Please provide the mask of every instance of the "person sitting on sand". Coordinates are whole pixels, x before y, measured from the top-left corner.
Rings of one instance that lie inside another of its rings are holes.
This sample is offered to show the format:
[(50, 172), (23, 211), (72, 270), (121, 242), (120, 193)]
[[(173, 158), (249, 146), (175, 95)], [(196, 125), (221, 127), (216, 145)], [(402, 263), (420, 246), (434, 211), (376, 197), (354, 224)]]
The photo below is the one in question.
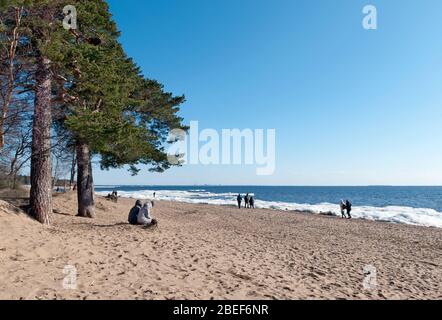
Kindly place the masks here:
[(253, 196), (251, 196), (249, 200), (249, 207), (253, 209), (255, 208), (255, 201)]
[(341, 200), (340, 204), (341, 214), (341, 215), (343, 219), (346, 218), (345, 213), (346, 208), (346, 204), (344, 200)]
[(143, 207), (139, 211), (137, 219), (138, 224), (146, 227), (152, 225), (156, 224), (156, 220), (152, 218), (151, 214), (151, 210), (154, 206), (154, 202), (150, 200), (150, 202), (145, 203)]
[(108, 194), (105, 198), (107, 200), (111, 201), (118, 202), (118, 195), (117, 191), (113, 191), (112, 194)]
[(238, 194), (237, 199), (238, 204), (238, 208), (241, 209), (242, 202), (242, 198), (241, 194)]
[(351, 213), (352, 209), (352, 205), (350, 201), (348, 200), (346, 200), (346, 207), (348, 218), (348, 219), (352, 219)]
[(249, 193), (247, 193), (244, 199), (245, 201), (245, 208), (249, 208), (249, 202), (250, 198)]
[(130, 211), (128, 219), (129, 224), (133, 225), (137, 225), (138, 221), (138, 215), (140, 211), (142, 206), (142, 202), (139, 200), (137, 200), (135, 205)]

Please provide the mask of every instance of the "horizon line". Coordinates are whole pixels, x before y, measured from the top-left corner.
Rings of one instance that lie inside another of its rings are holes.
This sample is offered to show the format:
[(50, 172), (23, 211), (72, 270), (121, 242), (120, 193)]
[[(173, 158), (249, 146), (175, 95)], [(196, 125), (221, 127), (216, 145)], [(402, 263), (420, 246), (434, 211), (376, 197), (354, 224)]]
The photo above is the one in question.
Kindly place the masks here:
[(442, 185), (391, 185), (387, 184), (367, 185), (266, 185), (244, 184), (240, 185), (232, 184), (96, 184), (95, 187), (104, 186), (123, 186), (121, 187), (130, 186), (139, 186), (162, 187), (223, 187), (442, 187)]

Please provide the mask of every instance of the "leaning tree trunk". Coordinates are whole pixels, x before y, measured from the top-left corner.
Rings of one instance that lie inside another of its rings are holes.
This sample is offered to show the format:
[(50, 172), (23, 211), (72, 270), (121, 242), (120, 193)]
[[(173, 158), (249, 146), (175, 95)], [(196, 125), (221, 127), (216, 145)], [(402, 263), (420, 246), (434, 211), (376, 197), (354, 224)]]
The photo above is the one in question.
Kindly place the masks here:
[(31, 215), (40, 222), (48, 225), (51, 223), (52, 211), (52, 197), (51, 156), (50, 152), (51, 146), (51, 126), (52, 122), (51, 107), (51, 85), (50, 60), (45, 57), (38, 57), (36, 77), (36, 89), (33, 128), (31, 166), (31, 186), (30, 197)]
[(86, 143), (82, 142), (77, 142), (77, 185), (78, 207), (78, 216), (82, 217), (91, 218), (95, 218), (94, 186), (93, 183), (92, 169), (91, 156), (89, 147)]

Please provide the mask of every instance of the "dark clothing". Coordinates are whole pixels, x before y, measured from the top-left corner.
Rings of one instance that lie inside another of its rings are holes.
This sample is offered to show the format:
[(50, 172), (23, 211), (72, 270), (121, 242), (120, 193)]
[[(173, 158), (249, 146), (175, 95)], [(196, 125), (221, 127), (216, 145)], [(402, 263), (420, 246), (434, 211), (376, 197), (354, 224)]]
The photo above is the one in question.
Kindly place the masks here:
[(138, 223), (138, 215), (142, 207), (137, 205), (131, 209), (129, 214), (128, 219), (129, 224), (133, 225), (137, 225)]
[(113, 191), (112, 194), (108, 194), (108, 197), (107, 195), (106, 199), (116, 202), (118, 202), (118, 195), (117, 191)]
[(351, 214), (352, 208), (352, 203), (351, 205), (350, 201), (347, 200), (346, 203), (345, 207), (346, 207), (348, 217), (351, 219), (352, 218)]
[(254, 199), (252, 196), (249, 200), (249, 202), (250, 208), (254, 208)]
[(248, 208), (249, 208), (249, 203), (250, 199), (249, 194), (247, 194), (244, 199), (245, 199), (245, 207)]

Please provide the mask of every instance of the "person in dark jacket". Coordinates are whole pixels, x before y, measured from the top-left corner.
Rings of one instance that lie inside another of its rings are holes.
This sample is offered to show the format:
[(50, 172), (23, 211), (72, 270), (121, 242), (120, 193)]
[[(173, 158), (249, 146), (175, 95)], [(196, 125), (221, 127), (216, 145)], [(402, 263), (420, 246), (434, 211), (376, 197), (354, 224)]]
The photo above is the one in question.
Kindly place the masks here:
[(242, 202), (242, 198), (241, 194), (238, 194), (237, 200), (238, 204), (238, 208), (241, 209)]
[(249, 208), (249, 202), (250, 198), (249, 193), (247, 193), (244, 199), (245, 199), (245, 208)]
[(350, 201), (348, 200), (346, 200), (346, 204), (345, 206), (347, 211), (348, 219), (352, 219), (351, 213), (352, 209), (352, 205)]
[(137, 225), (138, 223), (138, 215), (142, 207), (142, 202), (139, 200), (137, 200), (135, 206), (131, 209), (129, 214), (128, 219), (129, 224), (133, 225)]
[(249, 200), (249, 204), (250, 208), (254, 209), (255, 207), (255, 201), (253, 196), (251, 196)]

